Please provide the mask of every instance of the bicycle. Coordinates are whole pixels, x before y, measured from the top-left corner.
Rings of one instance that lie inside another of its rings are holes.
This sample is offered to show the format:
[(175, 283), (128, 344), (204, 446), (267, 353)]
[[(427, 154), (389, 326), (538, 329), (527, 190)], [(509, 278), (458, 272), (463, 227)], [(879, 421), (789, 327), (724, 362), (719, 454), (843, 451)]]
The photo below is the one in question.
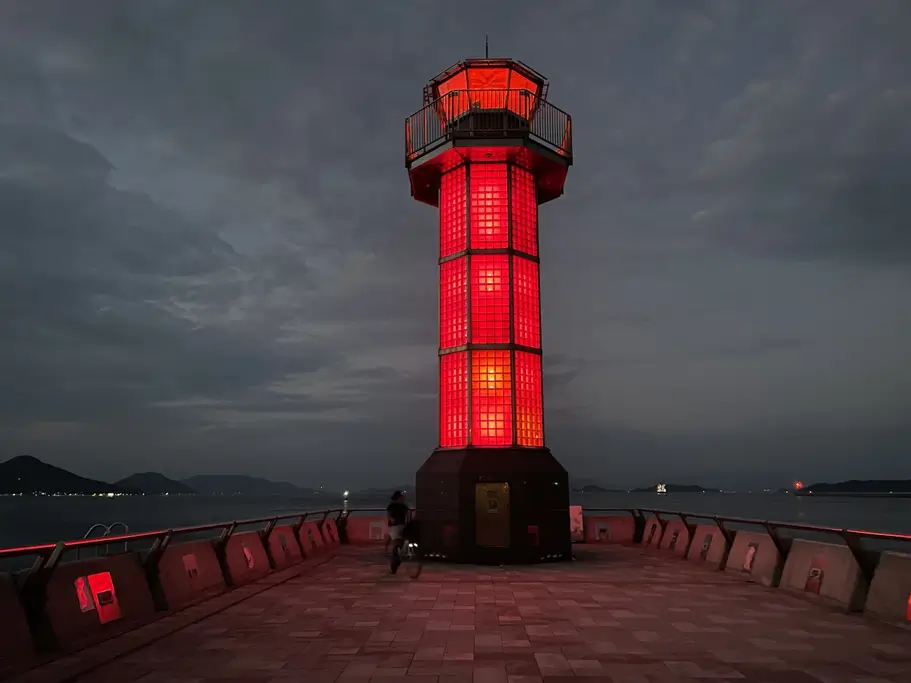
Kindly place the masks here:
[(416, 580), (420, 575), (423, 568), (423, 560), (418, 542), (406, 540), (399, 550), (399, 558), (401, 562), (400, 568), (404, 568), (409, 577)]
[(399, 561), (399, 565), (396, 569), (396, 571), (404, 565), (406, 573), (413, 579), (417, 579), (423, 568), (423, 559), (419, 542), (420, 535), (419, 530), (419, 526), (416, 520), (412, 520), (407, 523), (403, 533), (402, 542), (394, 544), (393, 553), (397, 553)]

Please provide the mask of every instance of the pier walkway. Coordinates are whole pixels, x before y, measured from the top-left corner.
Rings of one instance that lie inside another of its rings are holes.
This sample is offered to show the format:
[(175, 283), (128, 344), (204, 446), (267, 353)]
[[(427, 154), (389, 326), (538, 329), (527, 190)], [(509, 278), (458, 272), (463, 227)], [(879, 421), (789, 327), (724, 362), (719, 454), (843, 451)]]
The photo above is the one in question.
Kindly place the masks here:
[[(908, 683), (911, 679), (911, 631), (841, 612), (778, 589), (766, 588), (641, 547), (608, 545), (581, 547), (574, 563), (516, 567), (478, 567), (428, 564), (419, 579), (389, 575), (380, 547), (342, 546), (334, 557), (203, 619), (174, 631), (74, 679), (84, 683), (300, 682), (305, 683), (545, 683), (581, 678), (616, 683), (657, 683), (710, 679), (765, 683)], [(34, 683), (60, 679), (60, 667), (36, 669), (16, 679)]]

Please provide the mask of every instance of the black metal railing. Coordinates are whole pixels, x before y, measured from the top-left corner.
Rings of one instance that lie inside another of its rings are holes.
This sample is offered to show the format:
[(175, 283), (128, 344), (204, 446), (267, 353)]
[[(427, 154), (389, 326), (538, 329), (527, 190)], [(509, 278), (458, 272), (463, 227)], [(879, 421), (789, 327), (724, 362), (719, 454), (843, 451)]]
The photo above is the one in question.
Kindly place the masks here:
[(663, 529), (667, 523), (667, 517), (678, 517), (689, 529), (692, 520), (702, 520), (715, 524), (728, 542), (733, 538), (732, 532), (738, 527), (758, 527), (767, 533), (776, 547), (782, 555), (788, 554), (780, 531), (788, 531), (826, 537), (836, 537), (846, 545), (854, 557), (866, 578), (870, 580), (875, 569), (875, 561), (871, 562), (869, 549), (863, 546), (862, 540), (872, 540), (894, 544), (911, 542), (911, 534), (907, 534), (835, 527), (800, 523), (755, 519), (711, 514), (648, 508), (588, 508), (583, 510), (583, 514), (618, 513), (630, 514), (637, 523), (639, 537), (636, 541), (641, 541), (641, 534), (648, 516), (654, 517)]
[(9, 548), (0, 548), (0, 562), (17, 558), (36, 557), (32, 572), (44, 570), (59, 563), (67, 553), (76, 552), (78, 560), (80, 550), (106, 548), (116, 544), (121, 552), (148, 550), (151, 556), (160, 555), (175, 537), (211, 537), (224, 544), (236, 531), (242, 529), (258, 532), (265, 543), (280, 520), (291, 520), (296, 533), (306, 521), (317, 521), (321, 523), (331, 516), (337, 521), (353, 514), (383, 512), (385, 508), (333, 508), (324, 510), (295, 512), (288, 514), (241, 520), (228, 521), (168, 529), (111, 535)]
[(783, 529), (795, 531), (802, 531), (818, 534), (845, 536), (906, 542), (911, 542), (911, 534), (843, 528), (794, 522), (776, 521), (701, 513), (650, 508), (584, 508), (582, 513), (600, 513), (609, 512), (630, 514), (634, 517), (639, 517), (651, 515), (662, 521), (665, 516), (678, 517), (686, 524), (691, 519), (711, 521), (722, 526), (726, 523), (738, 526), (758, 526), (764, 528)]
[(443, 95), (406, 119), (406, 165), (445, 144), (457, 139), (529, 138), (569, 160), (572, 156), (572, 140), (571, 117), (565, 112), (527, 90), (456, 90)]
[[(0, 562), (16, 558), (36, 557), (34, 570), (49, 563), (56, 564), (67, 553), (118, 545), (118, 552), (151, 549), (161, 552), (176, 537), (204, 537), (208, 535), (225, 543), (237, 530), (257, 530), (266, 542), (279, 521), (290, 520), (296, 532), (307, 521), (323, 522), (331, 516), (337, 521), (353, 515), (385, 512), (385, 508), (330, 508), (316, 511), (303, 511), (250, 519), (228, 521), (169, 529), (127, 533), (0, 549)], [(692, 520), (702, 520), (716, 524), (725, 535), (739, 527), (759, 527), (775, 539), (779, 537), (779, 531), (793, 531), (839, 538), (850, 547), (858, 547), (857, 543), (862, 539), (896, 543), (911, 543), (911, 534), (855, 529), (781, 521), (766, 520), (723, 515), (649, 508), (613, 507), (609, 508), (584, 508), (583, 514), (596, 515), (616, 513), (628, 514), (638, 521), (652, 516), (665, 525), (669, 516), (678, 518), (689, 526)]]

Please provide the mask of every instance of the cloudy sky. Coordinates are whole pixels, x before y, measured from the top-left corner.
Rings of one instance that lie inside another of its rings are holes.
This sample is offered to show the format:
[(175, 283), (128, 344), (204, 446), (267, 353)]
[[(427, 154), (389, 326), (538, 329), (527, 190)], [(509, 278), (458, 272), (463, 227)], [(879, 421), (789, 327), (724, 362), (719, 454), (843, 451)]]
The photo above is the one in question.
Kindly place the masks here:
[(420, 107), (424, 81), (460, 58), (483, 55), (484, 32), (491, 35), (491, 56), (519, 57), (551, 79), (550, 100), (573, 115), (576, 159), (564, 197), (541, 209), (547, 443), (572, 473), (611, 485), (643, 485), (656, 479), (732, 485), (859, 477), (911, 477), (911, 36), (911, 4), (907, 0), (718, 2), (623, 0), (430, 1), (268, 0), (0, 0), (0, 459), (26, 452), (90, 476), (113, 478), (149, 468), (177, 477), (206, 472), (255, 473), (302, 484), (352, 487), (406, 482), (436, 443), (436, 220), (434, 210), (411, 200), (403, 160), (403, 118)]

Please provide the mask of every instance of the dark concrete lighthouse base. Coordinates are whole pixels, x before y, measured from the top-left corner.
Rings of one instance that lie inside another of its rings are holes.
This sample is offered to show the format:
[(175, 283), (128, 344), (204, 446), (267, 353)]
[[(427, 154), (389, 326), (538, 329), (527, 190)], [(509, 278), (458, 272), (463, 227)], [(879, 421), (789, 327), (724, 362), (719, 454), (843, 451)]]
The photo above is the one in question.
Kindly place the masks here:
[(416, 479), (416, 505), (421, 528), (421, 544), (425, 555), (441, 557), (451, 561), (479, 563), (530, 563), (571, 557), (568, 473), (547, 448), (484, 448), (476, 447), (463, 449), (436, 449), (418, 471)]

